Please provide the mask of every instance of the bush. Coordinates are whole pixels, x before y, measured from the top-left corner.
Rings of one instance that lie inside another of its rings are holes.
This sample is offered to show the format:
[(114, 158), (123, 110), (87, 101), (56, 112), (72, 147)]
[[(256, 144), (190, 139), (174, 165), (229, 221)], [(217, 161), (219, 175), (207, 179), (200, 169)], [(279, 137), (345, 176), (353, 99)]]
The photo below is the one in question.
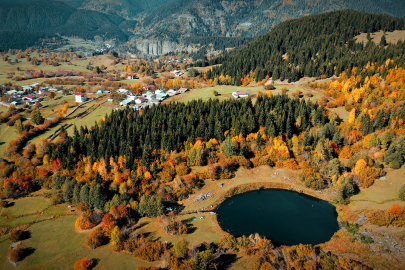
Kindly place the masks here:
[(272, 84), (268, 84), (270, 85), (265, 85), (264, 88), (266, 90), (272, 90), (276, 89), (274, 85)]
[(399, 191), (399, 194), (398, 195), (400, 200), (405, 201), (405, 184), (403, 185), (402, 185)]
[(219, 92), (215, 90), (214, 89), (213, 94), (214, 96), (218, 96), (219, 94)]
[(109, 239), (101, 229), (100, 229), (93, 231), (88, 237), (84, 243), (92, 249), (94, 249), (100, 246), (104, 245), (108, 243)]
[(24, 259), (26, 251), (26, 248), (23, 246), (21, 245), (15, 249), (13, 249), (10, 253), (10, 260), (14, 262), (18, 262)]
[(86, 257), (83, 258), (75, 262), (74, 269), (77, 270), (85, 270), (90, 269), (93, 264), (93, 260), (90, 259)]
[(159, 241), (155, 241), (157, 242), (149, 242), (144, 245), (136, 250), (134, 255), (144, 260), (149, 262), (154, 261), (156, 261), (160, 259), (162, 254), (165, 252), (166, 248), (165, 244)]
[(77, 229), (86, 230), (93, 228), (95, 226), (94, 224), (90, 222), (89, 218), (82, 216), (81, 216), (76, 220), (75, 225), (75, 226)]
[(12, 242), (15, 242), (20, 241), (23, 235), (24, 231), (22, 230), (16, 229), (18, 230), (15, 230), (11, 232), (9, 237)]

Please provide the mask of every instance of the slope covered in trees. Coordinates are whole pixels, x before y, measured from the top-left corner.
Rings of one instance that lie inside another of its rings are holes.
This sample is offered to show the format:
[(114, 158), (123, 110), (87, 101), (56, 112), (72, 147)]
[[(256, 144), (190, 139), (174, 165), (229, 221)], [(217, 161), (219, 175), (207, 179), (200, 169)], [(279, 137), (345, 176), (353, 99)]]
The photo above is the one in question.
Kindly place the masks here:
[[(369, 42), (365, 44), (355, 42), (354, 37), (362, 32), (374, 32), (380, 30), (389, 31), (405, 29), (405, 19), (392, 17), (385, 15), (370, 14), (356, 11), (344, 10), (305, 17), (284, 22), (280, 24), (263, 36), (258, 38), (239, 50), (219, 59), (223, 64), (206, 73), (207, 78), (213, 78), (223, 74), (233, 76), (233, 83), (239, 85), (245, 76), (255, 77), (256, 81), (261, 81), (268, 75), (274, 79), (288, 79), (294, 82), (303, 76), (316, 76), (325, 75), (329, 77), (334, 74), (338, 75), (343, 71), (350, 71), (353, 66), (364, 66), (370, 61), (380, 64), (390, 57), (400, 65), (405, 60), (403, 52), (405, 48), (405, 43), (401, 42), (387, 47)], [(213, 62), (217, 62), (214, 58)]]
[(286, 20), (293, 18), (298, 18), (303, 16), (338, 10), (349, 9), (370, 12), (387, 14), (393, 16), (404, 16), (405, 12), (404, 6), (397, 2), (389, 0), (382, 1), (372, 0), (374, 1), (364, 0), (351, 1), (345, 0), (341, 1), (325, 0), (314, 1), (300, 0), (291, 1), (275, 0), (232, 0), (228, 1), (206, 0), (176, 0), (148, 13), (142, 21), (143, 26), (142, 31), (138, 34), (144, 37), (167, 38), (175, 40), (182, 36), (227, 36), (256, 37), (264, 34), (276, 25)]
[[(0, 33), (7, 33), (9, 41), (1, 43), (5, 46), (9, 45), (11, 47), (1, 47), (1, 49), (15, 48), (25, 48), (31, 44), (31, 40), (36, 36), (41, 37), (45, 35), (53, 35), (57, 33), (62, 35), (73, 36), (78, 36), (85, 39), (91, 39), (96, 36), (100, 36), (106, 38), (116, 38), (120, 40), (127, 40), (128, 37), (125, 31), (120, 29), (120, 24), (126, 22), (124, 18), (114, 15), (108, 15), (99, 12), (87, 10), (78, 10), (58, 1), (34, 1), (26, 3), (2, 3), (0, 6)], [(24, 42), (25, 38), (24, 33), (26, 33), (28, 42)]]
[(137, 15), (142, 12), (149, 12), (172, 1), (173, 0), (150, 0), (148, 1), (136, 0), (77, 0), (61, 0), (75, 8), (85, 9), (92, 10), (109, 14), (119, 15), (125, 18), (136, 18)]

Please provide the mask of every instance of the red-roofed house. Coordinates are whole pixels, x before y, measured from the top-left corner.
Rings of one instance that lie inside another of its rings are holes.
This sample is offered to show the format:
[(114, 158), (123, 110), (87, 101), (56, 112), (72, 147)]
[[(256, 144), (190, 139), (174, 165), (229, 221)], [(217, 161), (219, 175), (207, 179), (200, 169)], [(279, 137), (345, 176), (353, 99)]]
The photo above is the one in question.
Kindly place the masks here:
[(144, 103), (148, 101), (147, 100), (145, 97), (140, 97), (136, 99), (135, 98), (135, 103), (138, 104)]
[(85, 93), (75, 93), (75, 101), (80, 103), (86, 101), (87, 99), (87, 97)]
[(136, 75), (134, 74), (127, 74), (127, 79), (130, 80), (135, 80), (136, 79)]
[(249, 96), (248, 93), (247, 93), (244, 91), (235, 91), (237, 92), (233, 92), (232, 95), (234, 98), (244, 97), (248, 97)]
[(147, 90), (151, 89), (155, 87), (155, 85), (147, 85), (142, 87)]
[(25, 98), (24, 99), (32, 101), (33, 100), (37, 98), (31, 95), (27, 95), (23, 97)]

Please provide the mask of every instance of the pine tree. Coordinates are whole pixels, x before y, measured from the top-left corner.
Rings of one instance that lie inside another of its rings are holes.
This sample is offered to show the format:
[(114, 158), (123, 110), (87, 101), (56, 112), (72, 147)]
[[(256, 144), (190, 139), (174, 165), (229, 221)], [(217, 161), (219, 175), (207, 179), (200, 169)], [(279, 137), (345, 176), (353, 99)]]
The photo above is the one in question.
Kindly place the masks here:
[(94, 185), (92, 196), (93, 196), (93, 207), (100, 210), (103, 210), (105, 205), (107, 201), (107, 195), (103, 187), (98, 183)]
[(80, 194), (81, 186), (78, 184), (76, 184), (74, 188), (72, 200), (73, 205), (74, 204), (78, 204), (80, 201)]
[(90, 188), (88, 184), (84, 184), (86, 185), (83, 185), (80, 191), (80, 202), (82, 202), (86, 203), (90, 205), (89, 195), (90, 193)]

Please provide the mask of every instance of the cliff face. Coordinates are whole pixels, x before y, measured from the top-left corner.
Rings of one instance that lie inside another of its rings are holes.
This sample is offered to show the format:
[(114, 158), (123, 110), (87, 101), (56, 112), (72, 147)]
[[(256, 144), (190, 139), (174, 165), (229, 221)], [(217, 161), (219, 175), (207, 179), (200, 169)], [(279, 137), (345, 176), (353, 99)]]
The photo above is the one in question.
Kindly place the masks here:
[(183, 46), (173, 42), (160, 40), (144, 40), (137, 42), (136, 46), (139, 51), (144, 54), (158, 56), (158, 55), (162, 55), (171, 52), (181, 50), (183, 49)]

